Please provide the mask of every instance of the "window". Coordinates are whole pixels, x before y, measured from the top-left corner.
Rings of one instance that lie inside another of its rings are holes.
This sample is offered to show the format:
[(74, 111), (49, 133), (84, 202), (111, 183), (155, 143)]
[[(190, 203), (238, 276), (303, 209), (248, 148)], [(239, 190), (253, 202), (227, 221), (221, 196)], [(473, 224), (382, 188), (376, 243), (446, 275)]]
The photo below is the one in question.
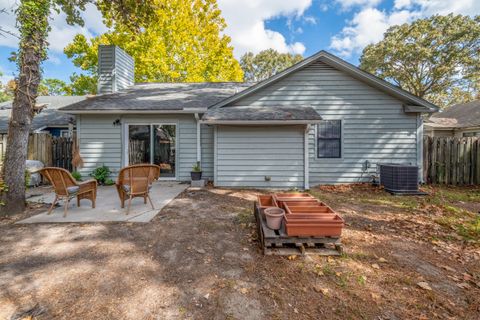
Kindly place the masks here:
[(463, 135), (463, 137), (471, 137), (480, 136), (480, 132), (464, 132)]
[(341, 120), (323, 120), (317, 127), (317, 158), (341, 158)]

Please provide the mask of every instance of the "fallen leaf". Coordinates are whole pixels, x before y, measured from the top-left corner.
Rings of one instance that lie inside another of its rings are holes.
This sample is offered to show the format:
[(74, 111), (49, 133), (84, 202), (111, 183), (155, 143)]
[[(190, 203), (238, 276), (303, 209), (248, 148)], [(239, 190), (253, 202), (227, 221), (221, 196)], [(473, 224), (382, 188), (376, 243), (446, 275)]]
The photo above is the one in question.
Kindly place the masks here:
[(381, 257), (377, 260), (381, 263), (387, 263), (388, 262), (385, 258)]
[(417, 285), (423, 289), (425, 290), (432, 291), (432, 289), (428, 283), (426, 282), (425, 282), (421, 281), (423, 282), (418, 282)]
[(288, 260), (295, 260), (297, 257), (297, 255), (290, 255), (289, 257), (288, 255)]
[(442, 265), (442, 268), (448, 271), (452, 272), (456, 272), (456, 270), (448, 266), (444, 265), (443, 267)]
[(463, 289), (467, 289), (471, 287), (470, 286), (468, 283), (465, 282), (457, 284), (457, 286)]
[(473, 277), (469, 274), (467, 273), (463, 273), (463, 278), (465, 281), (469, 281), (472, 280)]
[(380, 298), (380, 295), (376, 293), (372, 292), (370, 294), (372, 299), (377, 300), (381, 299)]
[(241, 288), (239, 291), (244, 294), (247, 294), (248, 293), (248, 289), (246, 288)]
[(324, 288), (320, 285), (314, 285), (314, 287), (313, 287), (316, 292), (321, 293), (324, 295), (327, 295), (329, 291), (329, 289), (328, 288)]
[(372, 268), (376, 269), (380, 269), (380, 266), (377, 264), (372, 264), (372, 266), (371, 264)]

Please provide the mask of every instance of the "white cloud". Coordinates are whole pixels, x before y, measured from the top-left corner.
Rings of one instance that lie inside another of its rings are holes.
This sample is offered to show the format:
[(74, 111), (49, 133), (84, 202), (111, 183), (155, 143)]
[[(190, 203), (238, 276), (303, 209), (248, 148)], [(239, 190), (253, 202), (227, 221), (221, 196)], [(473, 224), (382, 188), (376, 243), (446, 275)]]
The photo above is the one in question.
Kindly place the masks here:
[(378, 5), (383, 0), (335, 0), (335, 2), (339, 4), (343, 10), (347, 10), (352, 8), (355, 7), (374, 7)]
[(317, 19), (313, 16), (306, 16), (302, 19), (307, 23), (312, 25), (316, 25), (317, 23)]
[(228, 25), (224, 32), (232, 38), (232, 44), (237, 57), (249, 51), (256, 53), (262, 50), (272, 48), (282, 52), (290, 52), (303, 54), (305, 50), (305, 45), (299, 42), (288, 43), (284, 36), (279, 32), (267, 29), (264, 23), (270, 19), (279, 17), (296, 18), (301, 17), (307, 8), (311, 6), (313, 0), (245, 0), (241, 1), (233, 0), (218, 0), (218, 5)]
[[(66, 16), (63, 12), (59, 13), (52, 13), (51, 18), (51, 30), (48, 37), (49, 49), (54, 52), (63, 52), (63, 48), (72, 41), (74, 36), (79, 33), (85, 35), (88, 39), (94, 35), (102, 33), (107, 30), (102, 21), (102, 17), (100, 13), (93, 4), (88, 4), (85, 11), (81, 13), (85, 23), (85, 28), (77, 25), (71, 26), (66, 23), (65, 16)], [(13, 11), (18, 4), (18, 0), (0, 0), (0, 9), (5, 8), (6, 12), (0, 15), (0, 18), (2, 22), (2, 28), (13, 33), (18, 34), (15, 24), (16, 20)], [(18, 38), (8, 34), (0, 37), (0, 45), (15, 49), (18, 45)]]
[[(232, 44), (235, 49), (235, 55), (239, 56), (248, 51), (257, 52), (269, 48), (273, 48), (281, 52), (304, 53), (306, 47), (303, 43), (292, 41), (287, 41), (284, 35), (279, 32), (270, 30), (265, 26), (265, 22), (270, 19), (280, 17), (286, 17), (290, 19), (303, 19), (305, 23), (316, 24), (316, 19), (310, 16), (303, 17), (305, 10), (311, 6), (312, 0), (219, 0), (218, 4), (228, 25), (225, 31), (232, 39)], [(52, 53), (60, 53), (67, 44), (71, 42), (74, 36), (79, 33), (89, 38), (108, 30), (103, 24), (101, 15), (94, 5), (88, 4), (82, 15), (86, 26), (71, 26), (66, 23), (64, 13), (53, 13), (51, 17), (51, 30), (48, 37), (49, 48)], [(8, 12), (0, 16), (3, 28), (9, 31), (17, 33), (15, 26), (15, 15), (10, 11), (18, 5), (18, 0), (0, 0), (0, 8), (7, 8)], [(18, 39), (10, 35), (5, 35), (4, 37), (0, 36), (0, 44), (14, 49), (18, 46)], [(302, 28), (291, 31), (300, 33)], [(57, 61), (52, 57), (51, 62)]]
[[(476, 0), (458, 0), (454, 1), (446, 0), (395, 0), (394, 7), (389, 11), (382, 11), (366, 4), (361, 8), (347, 24), (340, 33), (331, 38), (330, 48), (331, 48), (342, 56), (349, 57), (353, 54), (359, 54), (366, 45), (380, 41), (383, 37), (384, 32), (391, 26), (401, 24), (412, 21), (419, 18), (430, 16), (434, 14), (447, 14), (451, 13), (471, 15), (472, 16), (480, 14), (480, 1)], [(369, 2), (366, 0), (349, 0), (346, 2)]]

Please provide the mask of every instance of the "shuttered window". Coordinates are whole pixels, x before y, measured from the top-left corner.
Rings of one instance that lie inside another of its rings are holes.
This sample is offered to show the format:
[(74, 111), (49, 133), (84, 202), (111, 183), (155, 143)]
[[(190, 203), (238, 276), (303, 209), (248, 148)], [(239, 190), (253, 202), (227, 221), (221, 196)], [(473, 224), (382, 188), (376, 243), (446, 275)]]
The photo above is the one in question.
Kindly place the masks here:
[(317, 125), (317, 158), (341, 158), (341, 120), (324, 120)]

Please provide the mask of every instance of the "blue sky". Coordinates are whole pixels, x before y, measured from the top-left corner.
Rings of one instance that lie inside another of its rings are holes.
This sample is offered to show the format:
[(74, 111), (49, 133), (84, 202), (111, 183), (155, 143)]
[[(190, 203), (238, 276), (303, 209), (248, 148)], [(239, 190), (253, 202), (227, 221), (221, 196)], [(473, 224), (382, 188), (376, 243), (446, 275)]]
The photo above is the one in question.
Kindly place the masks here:
[[(257, 52), (264, 49), (273, 48), (282, 52), (300, 53), (306, 57), (322, 49), (327, 50), (354, 64), (358, 64), (358, 59), (363, 48), (367, 45), (381, 40), (383, 34), (388, 27), (435, 14), (447, 14), (451, 12), (463, 14), (476, 15), (480, 14), (480, 0), (330, 0), (217, 0), (228, 26), (225, 33), (231, 36), (236, 58), (248, 51)], [(93, 5), (89, 5), (84, 13), (85, 27), (69, 26), (65, 23), (64, 14), (54, 14), (51, 21), (52, 29), (49, 38), (50, 45), (49, 58), (43, 65), (44, 77), (61, 79), (68, 82), (72, 72), (79, 72), (62, 52), (64, 46), (70, 42), (76, 33), (81, 33), (90, 38), (107, 30), (101, 21), (101, 16)], [(8, 61), (11, 52), (16, 49), (17, 38), (7, 35), (0, 38), (0, 71), (3, 75), (0, 80), (4, 82), (13, 77), (16, 71), (14, 64)], [(15, 33), (15, 17), (8, 11), (15, 8), (17, 0), (0, 0), (0, 9), (7, 9), (7, 14), (0, 14), (3, 28)]]

